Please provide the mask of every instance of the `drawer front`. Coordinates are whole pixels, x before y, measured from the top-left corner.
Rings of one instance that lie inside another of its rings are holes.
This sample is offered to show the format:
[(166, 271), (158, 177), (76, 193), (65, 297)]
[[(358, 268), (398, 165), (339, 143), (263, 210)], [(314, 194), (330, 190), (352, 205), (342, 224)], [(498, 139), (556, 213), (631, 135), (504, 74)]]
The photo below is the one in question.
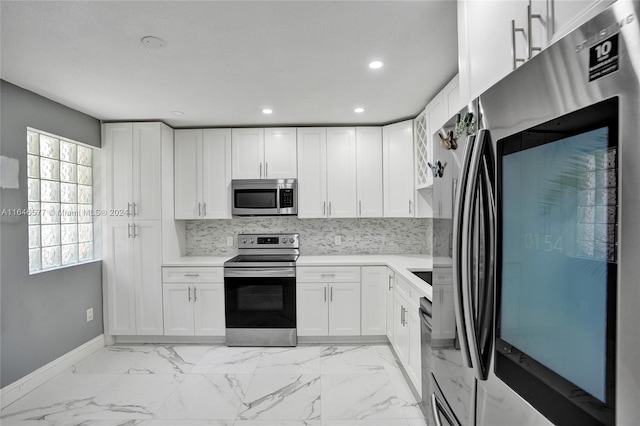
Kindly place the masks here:
[(189, 283), (206, 282), (210, 283), (215, 282), (224, 282), (223, 269), (222, 267), (201, 267), (197, 268), (189, 267), (162, 267), (163, 278), (163, 282), (182, 282)]
[[(403, 278), (398, 274), (396, 274), (396, 285), (395, 289), (398, 294), (408, 301), (416, 302), (413, 299), (413, 293), (418, 294), (413, 289), (410, 283), (409, 283)], [(419, 304), (419, 297), (418, 302)]]
[(360, 267), (296, 267), (297, 282), (360, 282)]

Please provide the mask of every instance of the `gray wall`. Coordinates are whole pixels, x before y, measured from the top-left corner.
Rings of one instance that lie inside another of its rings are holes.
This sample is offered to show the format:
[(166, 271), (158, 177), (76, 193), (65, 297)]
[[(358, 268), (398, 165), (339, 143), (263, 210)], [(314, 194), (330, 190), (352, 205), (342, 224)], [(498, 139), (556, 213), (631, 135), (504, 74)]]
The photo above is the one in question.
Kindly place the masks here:
[[(4, 387), (99, 335), (103, 333), (101, 263), (97, 262), (28, 276), (28, 243), (27, 222), (25, 217), (1, 216), (0, 281), (1, 322), (0, 339), (1, 381), (0, 386)], [(27, 209), (26, 146), (26, 130), (27, 126), (99, 147), (101, 143), (100, 136), (100, 122), (96, 119), (6, 82), (0, 81), (1, 142), (0, 155), (20, 159), (19, 189), (0, 189), (0, 205), (2, 209)], [(86, 323), (86, 310), (89, 306), (94, 308), (94, 320)]]

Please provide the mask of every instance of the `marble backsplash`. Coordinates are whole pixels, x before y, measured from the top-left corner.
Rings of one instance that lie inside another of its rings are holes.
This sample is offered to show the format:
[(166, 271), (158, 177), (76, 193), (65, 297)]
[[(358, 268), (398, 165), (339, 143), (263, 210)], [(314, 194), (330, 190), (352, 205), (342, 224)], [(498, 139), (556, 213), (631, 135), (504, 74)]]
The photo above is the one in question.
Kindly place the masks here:
[(434, 256), (451, 257), (452, 251), (452, 240), (453, 220), (449, 219), (433, 219), (433, 229), (432, 233), (433, 237), (433, 248), (432, 255)]
[[(296, 217), (239, 217), (228, 220), (200, 220), (186, 221), (186, 254), (193, 256), (218, 256), (233, 255), (237, 253), (237, 235), (241, 233), (282, 232), (299, 232), (301, 241), (300, 250), (302, 255), (350, 254), (433, 254), (433, 219), (426, 218), (332, 219), (300, 219)], [(232, 247), (227, 246), (227, 237), (232, 237), (235, 243)], [(341, 236), (342, 245), (335, 245), (335, 235)]]

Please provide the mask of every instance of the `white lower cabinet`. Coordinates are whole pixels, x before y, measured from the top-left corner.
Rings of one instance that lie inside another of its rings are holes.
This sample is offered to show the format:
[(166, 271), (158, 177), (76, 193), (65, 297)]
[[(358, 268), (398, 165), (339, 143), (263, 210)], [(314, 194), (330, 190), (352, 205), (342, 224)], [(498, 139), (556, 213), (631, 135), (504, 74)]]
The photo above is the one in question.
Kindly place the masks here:
[(384, 266), (366, 266), (361, 268), (361, 313), (362, 311), (361, 332), (362, 335), (385, 335), (387, 331), (387, 297), (389, 277), (388, 267)]
[(394, 317), (395, 301), (395, 275), (394, 270), (388, 269), (388, 274), (387, 279), (388, 279), (386, 295), (386, 331), (387, 337), (390, 343), (394, 346), (395, 338), (394, 323), (395, 315)]
[(163, 291), (164, 325), (165, 335), (180, 336), (223, 336), (225, 332), (224, 297), (224, 284), (222, 280), (222, 268), (182, 268), (164, 267), (163, 272)]
[(162, 306), (162, 286), (161, 269), (162, 259), (161, 220), (145, 220), (132, 222), (128, 220), (112, 220), (105, 223), (105, 249), (103, 257), (103, 273), (107, 288), (109, 335), (163, 335)]
[(360, 288), (360, 267), (298, 267), (296, 297), (297, 309), (297, 335), (302, 336), (327, 336), (360, 335), (361, 331)]
[(402, 365), (418, 394), (422, 393), (422, 376), (421, 369), (422, 365), (421, 342), (421, 324), (419, 316), (419, 301), (420, 295), (413, 290), (410, 284), (401, 277), (396, 274), (395, 281), (393, 300), (388, 302), (392, 307), (393, 316), (391, 323), (387, 327), (392, 327), (391, 338), (389, 339)]

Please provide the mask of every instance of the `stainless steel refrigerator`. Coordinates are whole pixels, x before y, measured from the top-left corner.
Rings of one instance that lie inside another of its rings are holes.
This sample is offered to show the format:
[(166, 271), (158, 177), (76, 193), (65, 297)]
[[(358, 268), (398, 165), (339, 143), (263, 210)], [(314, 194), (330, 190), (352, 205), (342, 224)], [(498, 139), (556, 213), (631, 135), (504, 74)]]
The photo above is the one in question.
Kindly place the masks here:
[(640, 419), (640, 233), (640, 1), (619, 1), (514, 71), (479, 97), (441, 130), (444, 147), (451, 148), (447, 154), (454, 165), (455, 213), (451, 222), (454, 293), (457, 336), (454, 343), (431, 350), (432, 424), (473, 425), (640, 425)]

